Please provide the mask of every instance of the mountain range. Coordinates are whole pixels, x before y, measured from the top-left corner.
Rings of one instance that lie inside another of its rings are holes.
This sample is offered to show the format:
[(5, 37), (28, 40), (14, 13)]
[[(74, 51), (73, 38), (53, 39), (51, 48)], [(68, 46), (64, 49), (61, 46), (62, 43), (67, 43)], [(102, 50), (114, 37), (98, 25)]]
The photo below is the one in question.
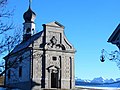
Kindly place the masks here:
[(111, 78), (112, 79), (106, 79), (102, 77), (98, 77), (91, 80), (87, 79), (82, 79), (76, 78), (76, 81), (80, 82), (91, 83), (101, 83), (99, 84), (108, 83), (112, 83), (120, 81), (120, 78), (115, 79), (115, 80)]
[(120, 78), (115, 79), (115, 80), (111, 78), (112, 79), (106, 79), (102, 77), (97, 77), (99, 78), (95, 78), (91, 80), (86, 79), (82, 79), (76, 78), (75, 82), (76, 86), (85, 86), (90, 87), (88, 86), (93, 87), (116, 87), (114, 88), (118, 87), (116, 88), (120, 87)]

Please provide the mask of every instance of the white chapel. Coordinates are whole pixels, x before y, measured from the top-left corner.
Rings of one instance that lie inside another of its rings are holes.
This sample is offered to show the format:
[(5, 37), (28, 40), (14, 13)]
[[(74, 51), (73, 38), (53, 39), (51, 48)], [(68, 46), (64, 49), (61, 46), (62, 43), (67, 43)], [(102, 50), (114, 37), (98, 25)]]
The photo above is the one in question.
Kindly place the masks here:
[(23, 38), (22, 42), (15, 47), (8, 55), (4, 57), (5, 61), (5, 66), (6, 70), (5, 75), (5, 83), (6, 87), (13, 88), (18, 88), (22, 90), (41, 90), (42, 88), (45, 89), (53, 89), (51, 88), (58, 89), (56, 88), (65, 89), (73, 89), (75, 86), (75, 80), (74, 65), (74, 61), (75, 49), (70, 42), (69, 42), (64, 34), (64, 30), (65, 28), (63, 25), (56, 21), (47, 24), (43, 24), (43, 30), (40, 32), (36, 33), (35, 24), (34, 19), (35, 21), (36, 15), (32, 10), (30, 4), (28, 10), (24, 13), (23, 18), (24, 18), (23, 29)]

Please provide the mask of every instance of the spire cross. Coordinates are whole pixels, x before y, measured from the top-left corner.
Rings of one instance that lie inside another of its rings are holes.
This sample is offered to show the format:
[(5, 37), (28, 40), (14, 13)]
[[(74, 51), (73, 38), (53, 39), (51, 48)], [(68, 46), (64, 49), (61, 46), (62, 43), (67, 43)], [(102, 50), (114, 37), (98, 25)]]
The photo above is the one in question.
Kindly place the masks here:
[(32, 0), (29, 0), (29, 7), (31, 7)]

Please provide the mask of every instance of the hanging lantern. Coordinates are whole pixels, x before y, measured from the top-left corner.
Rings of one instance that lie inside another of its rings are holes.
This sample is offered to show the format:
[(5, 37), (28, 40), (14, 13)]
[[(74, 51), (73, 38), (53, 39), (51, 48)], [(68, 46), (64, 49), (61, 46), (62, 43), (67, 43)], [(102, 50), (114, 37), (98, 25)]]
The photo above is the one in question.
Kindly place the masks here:
[(105, 60), (105, 56), (103, 55), (101, 55), (100, 60), (102, 62), (106, 61)]

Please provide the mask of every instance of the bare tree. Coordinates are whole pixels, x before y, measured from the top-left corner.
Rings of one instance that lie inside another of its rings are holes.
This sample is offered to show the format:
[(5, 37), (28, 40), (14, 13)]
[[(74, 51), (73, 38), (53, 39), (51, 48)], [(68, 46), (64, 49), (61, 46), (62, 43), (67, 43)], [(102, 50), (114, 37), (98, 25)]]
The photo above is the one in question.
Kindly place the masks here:
[[(8, 51), (9, 52), (14, 48), (16, 44), (20, 42), (20, 37), (21, 35), (17, 32), (16, 34), (15, 32), (16, 28), (12, 21), (11, 22), (11, 18), (13, 15), (14, 9), (12, 10), (8, 10), (6, 9), (8, 1), (9, 0), (0, 0), (0, 38), (1, 36), (0, 41), (0, 55), (4, 52)], [(19, 31), (18, 28), (16, 29)], [(11, 33), (12, 32), (12, 34), (8, 34)]]
[[(13, 48), (21, 41), (21, 34), (18, 32), (22, 29), (19, 28), (16, 28), (16, 27), (13, 23), (11, 19), (12, 15), (13, 17), (14, 9), (13, 10), (9, 10), (6, 8), (8, 3), (8, 0), (0, 0), (0, 38), (1, 36), (0, 41), (0, 55), (4, 54), (2, 53), (6, 54), (10, 53)], [(4, 68), (4, 64), (2, 64), (1, 66), (0, 64), (0, 68)], [(3, 63), (3, 61), (0, 62)]]
[(8, 26), (8, 22), (5, 21), (10, 19), (9, 18), (13, 15), (13, 12), (14, 10), (9, 11), (11, 10), (6, 10), (7, 0), (0, 0), (0, 34), (2, 34), (9, 30), (13, 29), (13, 23), (10, 23)]

